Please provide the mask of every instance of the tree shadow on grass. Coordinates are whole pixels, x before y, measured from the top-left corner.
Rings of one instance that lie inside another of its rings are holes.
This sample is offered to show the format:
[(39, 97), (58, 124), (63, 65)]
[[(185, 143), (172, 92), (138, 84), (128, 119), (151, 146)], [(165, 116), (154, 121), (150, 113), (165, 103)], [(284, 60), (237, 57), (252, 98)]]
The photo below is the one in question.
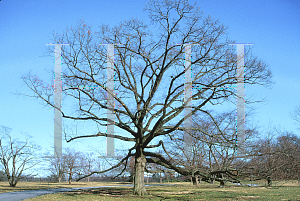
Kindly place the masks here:
[(89, 195), (94, 194), (102, 196), (121, 196), (128, 195), (132, 194), (132, 189), (126, 188), (108, 188), (104, 189), (86, 189), (73, 191), (62, 193), (69, 196), (82, 195)]
[[(67, 196), (72, 197), (82, 195), (94, 195), (119, 198), (136, 198), (137, 196), (132, 194), (132, 187), (128, 187), (122, 188), (115, 187), (113, 188), (105, 188), (98, 189), (100, 188), (90, 189), (85, 189), (67, 192), (62, 193)], [(163, 192), (161, 188), (154, 188), (152, 189), (150, 188), (146, 191), (150, 194), (140, 197), (143, 199), (152, 200), (150, 199), (168, 200), (174, 200), (172, 199), (181, 200), (191, 200), (195, 195), (196, 197), (198, 193), (192, 192), (188, 190), (182, 190), (182, 189), (178, 191), (174, 190), (166, 189), (167, 190)]]
[[(72, 197), (82, 195), (94, 195), (110, 197), (121, 198), (134, 198), (138, 197), (137, 195), (133, 195), (133, 191), (132, 187), (130, 188), (115, 188), (97, 189), (86, 189), (73, 191), (67, 192), (62, 193), (67, 196)], [(164, 200), (168, 199), (167, 197), (160, 195), (156, 195), (151, 193), (151, 194), (143, 196), (142, 195), (142, 199), (152, 199), (159, 198), (160, 200)]]

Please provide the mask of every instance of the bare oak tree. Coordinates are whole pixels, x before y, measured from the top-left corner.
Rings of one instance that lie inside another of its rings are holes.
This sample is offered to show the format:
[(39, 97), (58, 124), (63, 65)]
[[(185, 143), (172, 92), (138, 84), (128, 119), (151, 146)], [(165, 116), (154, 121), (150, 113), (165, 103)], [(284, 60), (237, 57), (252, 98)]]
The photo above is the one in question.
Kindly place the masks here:
[[(127, 20), (112, 28), (107, 25), (101, 26), (99, 32), (94, 32), (83, 22), (78, 27), (69, 29), (63, 34), (55, 36), (55, 43), (67, 43), (71, 45), (67, 48), (62, 46), (63, 69), (62, 80), (64, 86), (74, 86), (70, 88), (64, 88), (63, 92), (66, 97), (77, 101), (76, 111), (69, 113), (61, 108), (62, 117), (78, 121), (89, 121), (94, 122), (95, 126), (106, 127), (108, 123), (113, 123), (125, 132), (121, 135), (114, 135), (103, 132), (77, 134), (76, 136), (66, 133), (67, 142), (83, 138), (102, 137), (116, 138), (125, 142), (135, 142), (134, 146), (129, 149), (127, 155), (116, 164), (104, 171), (95, 171), (90, 174), (106, 172), (123, 165), (125, 170), (130, 156), (135, 158), (134, 194), (141, 195), (146, 193), (144, 182), (144, 174), (146, 163), (155, 163), (177, 171), (181, 168), (183, 172), (190, 175), (190, 170), (186, 170), (173, 164), (164, 157), (151, 149), (162, 145), (163, 143), (156, 145), (149, 145), (155, 139), (170, 134), (176, 130), (185, 131), (184, 120), (195, 113), (196, 111), (206, 113), (205, 105), (211, 104), (218, 104), (226, 100), (232, 100), (236, 97), (234, 89), (220, 87), (236, 84), (236, 50), (231, 41), (227, 38), (226, 27), (210, 17), (206, 17), (196, 5), (190, 5), (187, 0), (165, 0), (163, 1), (149, 1), (145, 8), (152, 23), (148, 25), (136, 19)], [(252, 55), (250, 49), (246, 51), (245, 66), (245, 84), (269, 84), (271, 74), (266, 65), (256, 57)], [(192, 62), (193, 74), (192, 81), (194, 85), (200, 85), (206, 87), (196, 89), (192, 96), (193, 102), (192, 111), (187, 117), (183, 116), (185, 107), (187, 103), (184, 99), (184, 78), (186, 70), (184, 62), (185, 44), (195, 44), (192, 51), (193, 57)], [(29, 74), (24, 80), (35, 96), (42, 100), (51, 107), (55, 107), (53, 99), (53, 90), (36, 77)], [(116, 94), (107, 89), (106, 73), (107, 53), (106, 46), (100, 44), (115, 44), (114, 78)], [(114, 112), (116, 116), (115, 123), (106, 117), (106, 111), (111, 108), (107, 106), (106, 93), (114, 97), (115, 105)]]
[(30, 170), (40, 162), (36, 156), (35, 158), (35, 151), (37, 151), (37, 146), (27, 140), (25, 141), (21, 141), (17, 139), (12, 139), (12, 136), (10, 134), (11, 129), (6, 127), (2, 127), (2, 135), (0, 139), (0, 164), (2, 165), (10, 186), (15, 187), (20, 180), (33, 175), (34, 174), (25, 172)]

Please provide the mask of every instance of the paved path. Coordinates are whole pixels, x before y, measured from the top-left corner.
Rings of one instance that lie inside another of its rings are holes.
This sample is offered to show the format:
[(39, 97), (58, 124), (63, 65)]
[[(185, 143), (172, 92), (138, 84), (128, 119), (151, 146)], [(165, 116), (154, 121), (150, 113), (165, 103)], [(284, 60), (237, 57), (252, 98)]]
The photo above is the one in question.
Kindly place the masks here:
[[(74, 190), (84, 189), (95, 188), (107, 188), (111, 187), (130, 186), (134, 186), (132, 185), (120, 185), (116, 186), (103, 186), (91, 187), (73, 188), (69, 188), (51, 189), (31, 190), (25, 191), (19, 191), (4, 193), (0, 193), (0, 200), (3, 201), (19, 201), (47, 194), (53, 194), (62, 192), (66, 192)], [(144, 185), (146, 186), (161, 185), (175, 185), (173, 184), (152, 184), (148, 185)]]

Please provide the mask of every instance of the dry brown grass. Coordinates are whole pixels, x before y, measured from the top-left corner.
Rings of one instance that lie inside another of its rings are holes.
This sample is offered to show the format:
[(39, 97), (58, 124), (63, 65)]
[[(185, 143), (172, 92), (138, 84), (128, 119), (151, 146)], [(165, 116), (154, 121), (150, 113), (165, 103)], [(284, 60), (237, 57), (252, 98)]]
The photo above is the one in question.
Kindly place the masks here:
[[(280, 200), (300, 200), (300, 187), (296, 186), (292, 186), (288, 187), (284, 186), (280, 187), (252, 187), (231, 185), (224, 188), (221, 188), (216, 185), (202, 183), (200, 186), (191, 186), (189, 182), (178, 185), (166, 186), (154, 186), (146, 187), (147, 191), (149, 194), (142, 197), (132, 195), (132, 187), (121, 187), (98, 189), (89, 189), (63, 193), (51, 194), (29, 199), (31, 201), (47, 200), (52, 201), (60, 200), (71, 201), (77, 200), (94, 201), (98, 200), (105, 201), (111, 201), (120, 200), (124, 201), (141, 200), (149, 200), (153, 201), (168, 200), (181, 200), (207, 200), (211, 201), (215, 200), (222, 201), (244, 201), (257, 200), (261, 201)], [(290, 182), (294, 185), (294, 182)]]
[(106, 186), (116, 186), (124, 184), (132, 184), (132, 183), (112, 182), (74, 182), (70, 185), (66, 182), (57, 183), (39, 182), (19, 182), (16, 187), (10, 187), (8, 183), (9, 182), (5, 182), (1, 181), (0, 184), (0, 193), (18, 191), (31, 190), (44, 189), (48, 189), (67, 188), (72, 188), (87, 187)]

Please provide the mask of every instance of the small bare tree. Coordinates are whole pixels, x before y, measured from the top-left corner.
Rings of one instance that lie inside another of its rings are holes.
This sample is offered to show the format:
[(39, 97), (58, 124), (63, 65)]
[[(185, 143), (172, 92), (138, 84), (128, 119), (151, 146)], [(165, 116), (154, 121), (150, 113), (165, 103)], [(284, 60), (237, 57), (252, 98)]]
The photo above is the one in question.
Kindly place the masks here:
[[(93, 156), (93, 153), (87, 153), (89, 154), (82, 155), (82, 156), (79, 161), (79, 166), (77, 172), (77, 174), (80, 178), (81, 176), (82, 175), (87, 175), (94, 171), (95, 165), (96, 164), (95, 159)], [(89, 182), (89, 178), (91, 177), (87, 177), (87, 181)]]
[(49, 165), (47, 169), (47, 170), (51, 172), (51, 177), (54, 177), (55, 182), (56, 182), (60, 183), (62, 179), (65, 175), (66, 171), (66, 168), (64, 164), (63, 157), (58, 157), (58, 154), (57, 157), (51, 157), (47, 156), (50, 154), (46, 154), (45, 159), (48, 163)]
[(259, 180), (264, 179), (268, 181), (268, 186), (272, 186), (272, 180), (292, 180), (296, 179), (300, 182), (300, 156), (300, 138), (297, 136), (288, 132), (280, 132), (276, 139), (274, 136), (270, 137), (266, 137), (259, 140), (253, 148), (253, 151), (258, 152), (257, 156), (251, 158), (248, 162), (243, 164), (243, 172), (251, 172), (252, 180)]
[(300, 125), (300, 105), (294, 109), (291, 113), (291, 116), (295, 122), (299, 125)]
[(81, 152), (77, 152), (68, 148), (65, 153), (62, 157), (63, 157), (64, 164), (66, 172), (66, 173), (68, 176), (68, 181), (70, 185), (72, 181), (72, 180), (74, 176), (77, 172), (80, 167), (81, 169), (80, 162), (83, 158), (83, 156)]
[(292, 180), (297, 179), (298, 181), (299, 187), (300, 185), (300, 137), (294, 134), (287, 132), (286, 132), (277, 137), (277, 143), (276, 150), (278, 164), (277, 165), (278, 169), (275, 174), (277, 178), (279, 178), (283, 180)]
[(69, 148), (67, 148), (63, 153), (61, 157), (50, 157), (46, 156), (45, 158), (48, 163), (49, 163), (49, 167), (48, 169), (55, 178), (56, 182), (60, 183), (63, 177), (68, 176), (68, 181), (70, 185), (75, 175), (81, 176), (79, 175), (89, 174), (89, 173), (92, 168), (92, 164), (93, 160), (90, 155), (89, 155), (85, 157), (83, 153)]
[(32, 174), (25, 174), (25, 170), (29, 170), (39, 162), (35, 155), (35, 150), (37, 150), (37, 146), (27, 141), (22, 141), (15, 139), (13, 140), (10, 134), (11, 130), (10, 128), (4, 127), (2, 125), (2, 135), (0, 141), (0, 162), (3, 167), (4, 171), (6, 175), (10, 186), (15, 187), (19, 181), (19, 180), (34, 175)]

